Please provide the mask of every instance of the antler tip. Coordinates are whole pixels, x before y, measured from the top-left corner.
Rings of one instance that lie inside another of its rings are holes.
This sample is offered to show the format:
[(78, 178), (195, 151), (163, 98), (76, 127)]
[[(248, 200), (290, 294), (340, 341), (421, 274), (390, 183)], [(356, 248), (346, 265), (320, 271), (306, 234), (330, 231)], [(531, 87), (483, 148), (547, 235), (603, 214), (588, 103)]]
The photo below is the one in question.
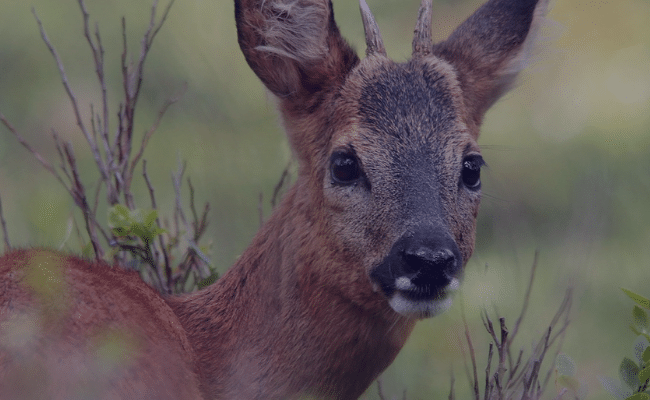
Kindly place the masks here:
[(386, 51), (383, 42), (378, 26), (371, 12), (366, 0), (359, 0), (360, 8), (364, 29), (367, 47), (366, 53), (367, 55), (378, 54), (386, 55)]

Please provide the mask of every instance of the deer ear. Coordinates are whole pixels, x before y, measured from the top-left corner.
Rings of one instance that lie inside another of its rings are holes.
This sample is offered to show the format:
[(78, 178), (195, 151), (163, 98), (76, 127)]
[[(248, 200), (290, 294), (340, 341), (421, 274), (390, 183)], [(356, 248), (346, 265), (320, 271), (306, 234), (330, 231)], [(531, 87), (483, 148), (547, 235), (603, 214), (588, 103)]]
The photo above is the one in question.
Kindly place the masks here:
[[(314, 94), (342, 82), (347, 74), (359, 61), (357, 55), (342, 37), (334, 20), (332, 5), (330, 0), (306, 1), (266, 0), (236, 0), (235, 5), (235, 15), (237, 26), (239, 44), (249, 65), (270, 91), (279, 97), (299, 104), (312, 98)], [(306, 108), (310, 105), (302, 103)]]
[(480, 8), (454, 31), (447, 40), (434, 46), (434, 54), (452, 64), (457, 71), (466, 104), (476, 124), (480, 124), (487, 109), (512, 86), (518, 73), (524, 68), (529, 58), (540, 25), (547, 8), (548, 0), (490, 0)]

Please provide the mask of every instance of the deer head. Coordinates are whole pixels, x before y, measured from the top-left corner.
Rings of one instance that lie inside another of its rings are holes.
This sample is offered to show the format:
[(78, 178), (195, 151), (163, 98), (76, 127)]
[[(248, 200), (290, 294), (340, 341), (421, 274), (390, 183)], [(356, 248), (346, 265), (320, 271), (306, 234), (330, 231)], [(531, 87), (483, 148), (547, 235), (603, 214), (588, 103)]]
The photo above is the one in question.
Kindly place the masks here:
[(481, 191), (480, 170), (484, 162), (477, 142), (481, 121), (487, 109), (506, 91), (525, 62), (535, 27), (546, 7), (545, 0), (490, 0), (458, 27), (446, 41), (434, 45), (431, 39), (432, 2), (423, 0), (414, 32), (412, 59), (399, 63), (388, 59), (378, 27), (365, 1), (361, 0), (361, 12), (366, 35), (367, 57), (361, 61), (339, 33), (330, 0), (237, 0), (235, 9), (240, 47), (252, 69), (277, 99), (290, 144), (299, 163), (297, 190), (314, 211), (314, 228), (329, 244), (351, 261), (345, 271), (338, 271), (343, 293), (347, 290), (345, 274), (351, 282), (362, 274), (367, 277), (367, 286), (381, 292), (394, 310), (405, 316), (417, 318), (433, 316), (451, 306), (450, 295), (458, 288), (464, 266), (472, 253)]

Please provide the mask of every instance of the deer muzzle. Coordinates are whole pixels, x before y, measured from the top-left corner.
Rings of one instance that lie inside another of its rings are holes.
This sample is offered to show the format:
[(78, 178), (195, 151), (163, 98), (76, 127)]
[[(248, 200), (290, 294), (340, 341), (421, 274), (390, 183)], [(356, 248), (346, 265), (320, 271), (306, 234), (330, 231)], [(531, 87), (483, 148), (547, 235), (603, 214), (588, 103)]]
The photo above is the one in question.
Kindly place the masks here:
[(445, 227), (424, 227), (406, 233), (396, 241), (391, 250), (384, 260), (371, 271), (371, 278), (379, 287), (388, 299), (390, 306), (397, 312), (403, 315), (414, 318), (425, 318), (434, 316), (447, 310), (452, 304), (451, 294), (459, 288), (462, 271), (463, 261), (458, 247)]

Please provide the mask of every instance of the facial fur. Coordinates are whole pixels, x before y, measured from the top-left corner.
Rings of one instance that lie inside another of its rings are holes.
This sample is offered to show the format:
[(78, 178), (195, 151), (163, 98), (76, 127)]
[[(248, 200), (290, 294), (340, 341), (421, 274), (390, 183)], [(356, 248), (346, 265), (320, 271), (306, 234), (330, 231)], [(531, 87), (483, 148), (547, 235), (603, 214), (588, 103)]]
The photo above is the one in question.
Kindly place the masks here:
[[(479, 150), (463, 119), (464, 107), (453, 69), (444, 61), (431, 57), (399, 64), (382, 57), (371, 57), (364, 60), (350, 75), (339, 96), (355, 100), (342, 103), (356, 105), (355, 111), (331, 137), (329, 157), (342, 153), (355, 158), (359, 169), (359, 177), (352, 182), (342, 183), (332, 176), (332, 161), (324, 162), (323, 185), (325, 206), (331, 214), (331, 229), (342, 247), (358, 252), (363, 258), (360, 265), (370, 277), (386, 262), (395, 243), (405, 236), (416, 235), (423, 230), (431, 232), (449, 232), (450, 248), (455, 247), (458, 259), (441, 287), (427, 288), (423, 301), (445, 301), (447, 297), (446, 287), (457, 286), (464, 265), (472, 254), (474, 244), (475, 218), (478, 211), (480, 191), (467, 189), (462, 182), (463, 161), (468, 155), (480, 156)], [(399, 282), (406, 288), (406, 276), (385, 276), (389, 283), (375, 277), (369, 283), (381, 288), (389, 300), (400, 293)], [(418, 316), (428, 316), (426, 312), (417, 312)]]

